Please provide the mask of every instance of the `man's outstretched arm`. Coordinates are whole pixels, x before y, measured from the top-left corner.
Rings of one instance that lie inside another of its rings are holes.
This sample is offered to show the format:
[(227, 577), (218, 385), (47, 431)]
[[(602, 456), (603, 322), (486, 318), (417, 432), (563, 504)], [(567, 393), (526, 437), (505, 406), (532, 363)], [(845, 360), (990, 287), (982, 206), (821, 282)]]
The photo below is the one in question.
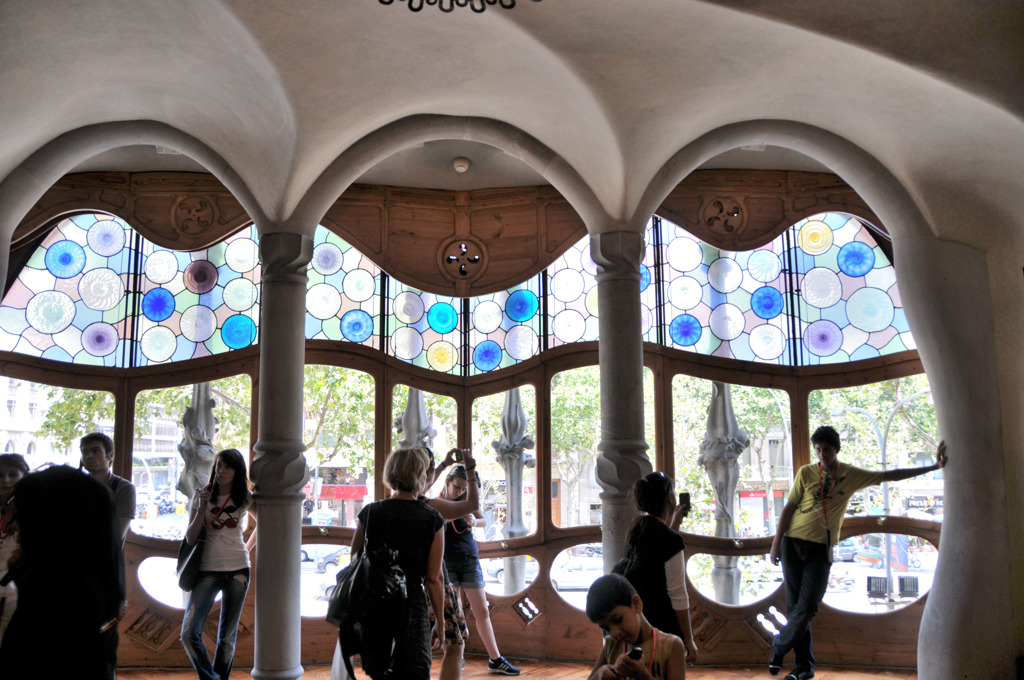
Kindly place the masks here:
[(936, 458), (936, 463), (930, 466), (922, 467), (902, 468), (890, 470), (883, 472), (882, 481), (889, 482), (896, 482), (914, 477), (943, 468), (947, 462), (946, 447), (945, 442), (941, 441), (937, 447)]

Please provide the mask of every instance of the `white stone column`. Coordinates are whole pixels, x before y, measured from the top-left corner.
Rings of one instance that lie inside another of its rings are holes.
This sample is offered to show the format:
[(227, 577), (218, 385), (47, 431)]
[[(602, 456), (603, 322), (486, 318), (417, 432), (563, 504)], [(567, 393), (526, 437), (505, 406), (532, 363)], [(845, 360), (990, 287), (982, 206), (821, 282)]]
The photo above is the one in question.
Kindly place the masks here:
[(934, 396), (942, 436), (948, 445), (948, 463), (944, 469), (944, 516), (937, 569), (922, 618), (918, 643), (918, 672), (921, 680), (1016, 677), (1015, 658), (1021, 654), (1024, 617), (1014, 611), (1024, 589), (1024, 570), (1021, 566), (1021, 503), (1024, 474), (1024, 459), (1021, 455), (1019, 410), (1020, 376), (1016, 374), (1021, 314), (1020, 261), (1010, 246), (1004, 253), (987, 254), (966, 244), (944, 241), (927, 235), (894, 243), (901, 293)]
[(597, 481), (601, 485), (603, 549), (604, 564), (606, 572), (621, 558), (626, 534), (637, 513), (628, 495), (636, 481), (653, 469), (648, 457), (644, 431), (643, 360), (640, 294), (640, 265), (645, 250), (642, 230), (604, 232), (591, 237), (591, 257), (597, 265), (599, 336), (599, 353), (601, 388), (602, 434), (596, 466)]
[(261, 235), (262, 287), (260, 334), (259, 430), (251, 476), (256, 485), (254, 494), (258, 517), (255, 568), (255, 641), (253, 677), (280, 680), (296, 680), (304, 674), (301, 662), (300, 605), (301, 491), (310, 474), (303, 453), (304, 318), (305, 314), (306, 268), (312, 253), (312, 238), (290, 233), (265, 233)]

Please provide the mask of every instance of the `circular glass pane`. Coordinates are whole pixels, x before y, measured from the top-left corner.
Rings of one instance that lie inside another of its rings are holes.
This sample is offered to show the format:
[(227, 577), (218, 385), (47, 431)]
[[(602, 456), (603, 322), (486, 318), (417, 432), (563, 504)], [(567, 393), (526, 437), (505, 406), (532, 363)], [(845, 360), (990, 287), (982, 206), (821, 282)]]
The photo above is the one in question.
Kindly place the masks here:
[(98, 322), (89, 325), (83, 330), (81, 339), (83, 348), (91, 355), (99, 357), (107, 356), (116, 350), (119, 339), (117, 330), (110, 324)]
[(80, 278), (78, 290), (83, 302), (88, 308), (99, 311), (106, 311), (112, 309), (118, 305), (124, 297), (125, 293), (124, 283), (114, 270), (107, 268), (89, 270)]
[(680, 346), (692, 346), (699, 340), (702, 334), (702, 327), (699, 321), (694, 316), (687, 314), (683, 314), (675, 317), (670, 324), (670, 335), (674, 343)]
[(149, 255), (146, 260), (145, 269), (145, 274), (150, 281), (156, 284), (163, 284), (172, 280), (178, 274), (178, 263), (176, 258), (172, 252), (164, 250), (158, 250)]
[(722, 340), (734, 340), (742, 334), (745, 322), (742, 312), (734, 305), (726, 303), (718, 306), (712, 311), (709, 321), (709, 325), (713, 333)]
[(681, 276), (673, 279), (669, 287), (669, 298), (672, 305), (679, 310), (688, 310), (692, 309), (698, 305), (702, 299), (703, 291), (701, 284), (695, 279), (689, 276)]
[(732, 292), (738, 288), (742, 282), (742, 270), (735, 260), (728, 258), (719, 258), (710, 265), (708, 272), (708, 277), (710, 285), (716, 290), (722, 293), (728, 293)]
[(798, 242), (801, 249), (809, 255), (819, 255), (824, 253), (832, 246), (833, 240), (833, 234), (831, 229), (826, 223), (816, 220), (806, 222), (802, 227), (798, 235)]
[(832, 355), (841, 348), (843, 337), (842, 331), (834, 322), (827, 320), (819, 320), (809, 325), (806, 330), (804, 340), (809, 351), (816, 356), (825, 357)]
[(399, 294), (395, 297), (394, 306), (394, 314), (399, 321), (406, 324), (415, 324), (422, 318), (424, 311), (424, 305), (422, 299), (418, 294), (406, 291)]
[(678, 271), (683, 272), (691, 271), (697, 268), (703, 261), (703, 252), (699, 244), (690, 238), (686, 237), (678, 237), (671, 241), (668, 248), (669, 264)]
[(238, 273), (246, 273), (254, 269), (257, 265), (259, 261), (259, 253), (258, 244), (247, 238), (238, 238), (230, 243), (225, 252), (225, 261), (229, 268)]
[(760, 318), (767, 319), (771, 319), (776, 317), (782, 312), (784, 304), (783, 298), (779, 291), (774, 288), (768, 286), (764, 286), (754, 291), (751, 297), (751, 308)]
[(866, 244), (858, 241), (853, 241), (843, 246), (838, 254), (837, 263), (841, 270), (849, 276), (854, 277), (864, 276), (874, 268), (876, 257), (873, 249)]
[(84, 268), (86, 260), (84, 248), (76, 242), (68, 240), (60, 240), (47, 248), (44, 257), (45, 266), (55, 277), (63, 279), (71, 278), (81, 273)]
[(576, 342), (583, 337), (586, 327), (586, 323), (584, 318), (578, 311), (570, 309), (561, 311), (554, 317), (553, 328), (555, 334), (558, 339), (566, 343)]
[(346, 340), (352, 342), (361, 343), (368, 339), (373, 333), (373, 320), (369, 313), (362, 310), (350, 310), (343, 315), (341, 321), (341, 331)]
[(579, 271), (571, 269), (562, 269), (555, 274), (552, 278), (551, 285), (551, 291), (556, 300), (566, 303), (576, 300), (583, 292), (585, 286), (585, 282), (583, 276)]
[(506, 303), (506, 312), (511, 319), (516, 322), (523, 322), (528, 320), (536, 314), (539, 308), (539, 303), (537, 297), (533, 292), (524, 289), (516, 291), (510, 295)]
[(311, 264), (315, 271), (323, 275), (327, 276), (335, 273), (341, 269), (343, 265), (344, 259), (342, 251), (335, 244), (329, 243), (323, 243), (315, 247), (311, 260)]
[(334, 317), (341, 308), (342, 300), (339, 292), (333, 285), (321, 283), (313, 285), (306, 293), (306, 308), (316, 318), (322, 320)]
[(458, 315), (455, 309), (451, 304), (443, 302), (432, 304), (428, 312), (428, 323), (432, 330), (442, 335), (453, 331), (458, 326)]
[(151, 362), (163, 362), (170, 358), (173, 354), (176, 348), (176, 338), (173, 332), (168, 328), (162, 326), (158, 326), (150, 329), (144, 333), (141, 339), (141, 346), (144, 354)]
[(396, 357), (408, 361), (412, 360), (419, 356), (423, 348), (423, 340), (421, 334), (411, 327), (404, 327), (396, 330), (392, 337), (392, 346)]
[(530, 358), (536, 354), (538, 350), (538, 336), (534, 330), (526, 326), (515, 326), (507, 332), (505, 339), (505, 346), (506, 350), (511, 357), (519, 362)]
[(768, 283), (775, 280), (781, 273), (781, 262), (778, 256), (774, 252), (766, 250), (758, 250), (751, 254), (748, 260), (747, 268), (751, 275), (757, 282)]
[(232, 349), (238, 349), (246, 347), (252, 344), (256, 338), (256, 326), (253, 320), (246, 316), (240, 314), (231, 316), (225, 321), (221, 330), (222, 339), (227, 346)]
[(474, 310), (472, 315), (474, 327), (477, 331), (486, 334), (491, 333), (499, 327), (503, 318), (503, 314), (500, 306), (495, 302), (488, 300), (478, 304)]
[(175, 303), (173, 295), (167, 290), (162, 288), (153, 288), (144, 295), (142, 305), (143, 313), (147, 319), (157, 322), (162, 321), (170, 317), (173, 313), (175, 309)]
[(763, 360), (774, 360), (782, 354), (785, 348), (785, 339), (782, 330), (769, 324), (765, 324), (750, 330), (750, 346), (755, 355)]
[(196, 343), (206, 342), (217, 330), (217, 320), (214, 313), (209, 307), (202, 305), (193, 305), (182, 313), (180, 324), (181, 333), (187, 339)]
[(840, 301), (842, 294), (842, 285), (837, 275), (829, 269), (819, 267), (813, 269), (805, 275), (802, 288), (803, 297), (811, 305), (821, 309), (827, 308)]
[(197, 260), (188, 265), (185, 270), (183, 277), (183, 281), (186, 288), (193, 293), (201, 295), (210, 292), (216, 286), (218, 278), (218, 272), (216, 267), (210, 262), (206, 260)]
[(455, 366), (457, 359), (457, 351), (455, 347), (452, 343), (445, 341), (440, 341), (432, 343), (427, 352), (427, 358), (430, 365), (436, 371), (447, 372)]
[(87, 235), (87, 242), (90, 248), (97, 254), (104, 257), (109, 257), (115, 255), (122, 250), (125, 244), (125, 232), (121, 225), (112, 220), (99, 220), (89, 228)]
[(862, 288), (851, 295), (846, 304), (847, 317), (854, 326), (866, 332), (875, 332), (883, 330), (891, 324), (894, 317), (894, 306), (891, 299), (887, 293), (877, 288)]
[(497, 342), (490, 340), (486, 340), (478, 345), (474, 350), (473, 355), (474, 364), (480, 371), (490, 371), (497, 367), (500, 363), (502, 356), (502, 351)]
[(27, 306), (26, 317), (29, 324), (40, 333), (51, 334), (61, 332), (70, 325), (75, 315), (75, 304), (67, 294), (57, 291), (44, 291), (32, 297)]
[(238, 312), (243, 312), (248, 310), (254, 306), (257, 300), (258, 294), (258, 290), (254, 283), (245, 278), (236, 278), (226, 284), (223, 293), (223, 298), (226, 305), (232, 310)]
[(374, 295), (375, 289), (375, 283), (373, 275), (368, 271), (364, 269), (356, 269), (347, 273), (344, 278), (343, 285), (343, 289), (346, 296), (351, 300), (358, 303), (368, 300)]

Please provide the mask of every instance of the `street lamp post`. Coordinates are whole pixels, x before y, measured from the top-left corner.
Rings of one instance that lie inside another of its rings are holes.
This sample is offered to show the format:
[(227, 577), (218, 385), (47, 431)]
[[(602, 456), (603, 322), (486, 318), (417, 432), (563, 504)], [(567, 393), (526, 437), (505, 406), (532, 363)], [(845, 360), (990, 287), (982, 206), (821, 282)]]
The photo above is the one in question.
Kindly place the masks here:
[[(839, 419), (850, 413), (858, 414), (870, 421), (875, 431), (880, 446), (880, 462), (883, 472), (887, 471), (887, 442), (891, 425), (896, 415), (907, 402), (930, 393), (930, 387), (897, 401), (890, 411), (883, 434), (878, 422), (870, 412), (858, 407), (848, 407), (836, 409), (831, 412), (831, 416), (835, 419)], [(888, 531), (884, 533), (884, 560), (886, 571), (886, 602), (893, 602), (893, 584), (891, 558), (891, 535)], [(883, 503), (883, 515), (888, 516), (890, 508), (888, 481), (882, 481)]]

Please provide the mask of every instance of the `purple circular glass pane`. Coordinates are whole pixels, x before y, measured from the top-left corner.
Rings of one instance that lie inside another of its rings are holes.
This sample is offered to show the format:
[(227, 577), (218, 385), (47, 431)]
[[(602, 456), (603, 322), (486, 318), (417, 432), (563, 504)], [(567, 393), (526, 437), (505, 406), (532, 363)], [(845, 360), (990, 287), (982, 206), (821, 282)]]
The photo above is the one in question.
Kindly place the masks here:
[(112, 220), (101, 220), (92, 225), (89, 229), (87, 235), (87, 242), (90, 248), (98, 255), (108, 257), (115, 255), (123, 249), (126, 239), (124, 229), (116, 222)]
[(196, 294), (204, 294), (209, 292), (216, 286), (218, 278), (217, 268), (210, 262), (205, 260), (199, 260), (193, 262), (187, 266), (184, 273), (183, 282), (187, 289)]
[(116, 350), (119, 339), (117, 330), (110, 324), (98, 322), (89, 325), (83, 330), (81, 339), (83, 348), (91, 355), (99, 357), (107, 356)]
[(830, 356), (838, 351), (841, 347), (843, 339), (843, 332), (834, 322), (826, 320), (820, 320), (809, 325), (805, 332), (804, 342), (811, 353), (820, 357)]

